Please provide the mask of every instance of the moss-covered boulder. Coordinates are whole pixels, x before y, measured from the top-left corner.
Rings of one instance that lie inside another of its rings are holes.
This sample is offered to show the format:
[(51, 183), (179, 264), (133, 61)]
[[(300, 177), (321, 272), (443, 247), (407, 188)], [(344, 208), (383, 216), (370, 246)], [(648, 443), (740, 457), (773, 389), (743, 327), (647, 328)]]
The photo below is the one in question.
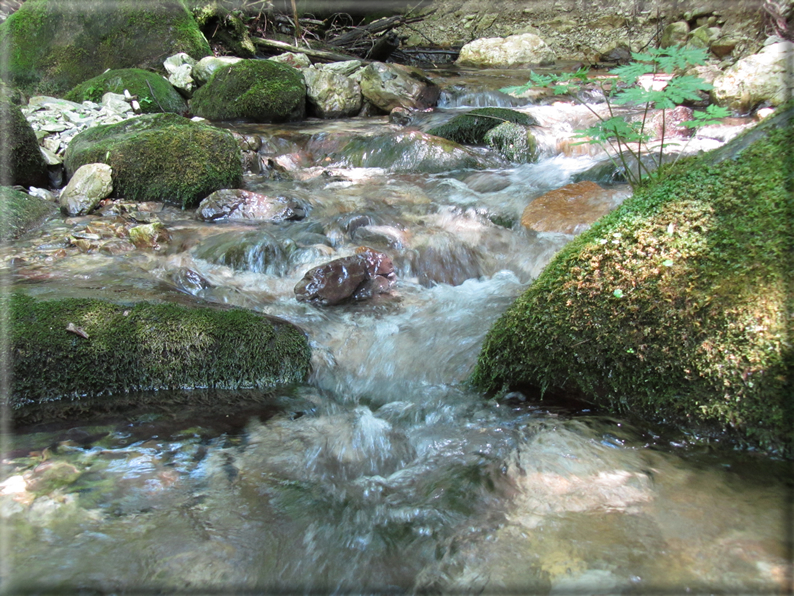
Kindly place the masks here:
[(5, 95), (0, 95), (0, 121), (3, 125), (2, 144), (2, 155), (0, 155), (0, 184), (45, 187), (49, 186), (49, 181), (46, 164), (41, 152), (35, 133), (18, 106)]
[(105, 163), (111, 166), (113, 174), (113, 195), (135, 201), (163, 201), (188, 207), (194, 206), (217, 189), (239, 187), (242, 182), (241, 156), (239, 146), (230, 132), (173, 114), (149, 114), (111, 125), (97, 126), (78, 134), (69, 144), (64, 161), (69, 177), (81, 166), (88, 163)]
[(209, 46), (191, 14), (180, 0), (158, 0), (142, 3), (137, 0), (115, 0), (109, 3), (102, 0), (28, 0), (0, 26), (0, 45), (6, 53), (9, 78), (26, 93), (59, 96), (81, 83), (107, 70), (138, 67), (161, 70), (164, 58), (183, 51), (196, 59), (211, 54)]
[(6, 186), (0, 186), (0, 243), (17, 237), (47, 217), (53, 215), (58, 211), (55, 204), (39, 197), (29, 195)]
[(137, 98), (143, 113), (167, 112), (180, 114), (187, 113), (187, 103), (172, 85), (161, 75), (140, 69), (120, 69), (109, 71), (81, 83), (66, 94), (65, 99), (79, 103), (87, 100), (100, 103), (103, 95), (108, 92), (123, 94), (126, 89)]
[(537, 140), (529, 127), (512, 122), (504, 122), (489, 130), (484, 136), (484, 140), (487, 145), (497, 150), (511, 161), (521, 163), (528, 163), (536, 161), (538, 156)]
[(91, 299), (71, 299), (40, 301), (21, 294), (12, 294), (8, 304), (11, 325), (9, 337), (13, 368), (10, 403), (15, 418), (48, 419), (59, 411), (59, 400), (70, 402), (99, 397), (110, 402), (134, 391), (201, 388), (267, 388), (302, 381), (309, 371), (310, 351), (305, 334), (290, 323), (241, 309), (220, 310), (206, 307), (188, 307), (172, 304), (139, 303), (132, 306)]
[(234, 120), (239, 119), (257, 122), (280, 122), (301, 120), (305, 117), (306, 97), (306, 87), (302, 75), (294, 68), (269, 60), (242, 60), (229, 66), (216, 70), (208, 82), (196, 91), (190, 103), (191, 110), (196, 115), (212, 120)]
[(492, 129), (506, 122), (514, 123), (525, 126), (537, 126), (537, 121), (530, 115), (505, 108), (479, 108), (454, 117), (446, 123), (428, 130), (429, 134), (442, 137), (462, 144), (484, 144), (486, 134)]
[(675, 422), (734, 429), (757, 445), (791, 450), (794, 428), (785, 413), (793, 408), (791, 386), (792, 347), (787, 333), (792, 306), (792, 252), (794, 237), (790, 168), (794, 133), (790, 123), (792, 108), (788, 113), (760, 125), (721, 149), (717, 156), (706, 154), (642, 190), (567, 246), (489, 332), (472, 378), (477, 385), (492, 390), (522, 385), (576, 392), (612, 409)]

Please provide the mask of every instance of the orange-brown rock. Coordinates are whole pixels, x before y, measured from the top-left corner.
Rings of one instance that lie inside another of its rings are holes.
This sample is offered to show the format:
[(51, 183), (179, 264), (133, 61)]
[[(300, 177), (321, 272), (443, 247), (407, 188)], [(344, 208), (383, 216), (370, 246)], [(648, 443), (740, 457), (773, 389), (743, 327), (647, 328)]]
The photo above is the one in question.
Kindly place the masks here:
[(540, 232), (554, 232), (570, 234), (578, 234), (589, 228), (592, 223), (615, 208), (630, 194), (627, 189), (605, 189), (592, 181), (573, 183), (547, 193), (537, 198), (526, 207), (522, 215), (521, 224), (529, 229)]

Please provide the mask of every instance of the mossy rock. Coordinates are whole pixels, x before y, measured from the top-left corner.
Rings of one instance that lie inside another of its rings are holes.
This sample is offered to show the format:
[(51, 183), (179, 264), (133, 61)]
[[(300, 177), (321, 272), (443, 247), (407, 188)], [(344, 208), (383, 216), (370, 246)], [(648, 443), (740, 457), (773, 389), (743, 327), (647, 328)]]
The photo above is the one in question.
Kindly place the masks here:
[(66, 151), (64, 161), (68, 177), (86, 163), (107, 163), (113, 170), (113, 195), (134, 201), (162, 201), (187, 207), (194, 207), (204, 198), (216, 190), (223, 188), (237, 188), (242, 182), (242, 169), (240, 149), (231, 133), (204, 123), (195, 122), (174, 114), (149, 114), (114, 124), (91, 128), (75, 136)]
[(521, 163), (530, 163), (537, 160), (538, 152), (536, 139), (530, 128), (523, 125), (511, 122), (504, 122), (489, 130), (484, 136), (484, 140), (487, 145), (496, 149), (510, 161)]
[(133, 95), (137, 96), (142, 112), (149, 113), (168, 112), (172, 113), (183, 114), (187, 112), (187, 103), (172, 85), (161, 75), (140, 69), (120, 69), (109, 71), (80, 84), (66, 94), (65, 99), (79, 103), (87, 100), (100, 103), (103, 95), (108, 92), (123, 94), (126, 89)]
[(56, 414), (59, 400), (69, 402), (99, 398), (95, 403), (110, 402), (132, 392), (200, 388), (232, 389), (247, 388), (266, 389), (305, 380), (310, 364), (310, 350), (305, 334), (288, 322), (241, 309), (219, 309), (143, 302), (128, 306), (92, 299), (69, 299), (40, 301), (16, 292), (7, 299), (10, 317), (9, 347), (13, 360), (10, 405), (15, 418), (39, 420)]
[(3, 154), (0, 160), (0, 184), (44, 187), (48, 187), (49, 181), (46, 164), (42, 155), (35, 133), (18, 106), (5, 96), (0, 96), (0, 121), (3, 125)]
[(509, 122), (526, 126), (535, 126), (539, 124), (532, 116), (505, 108), (479, 108), (454, 117), (449, 121), (428, 131), (429, 134), (442, 137), (463, 144), (485, 144), (485, 134), (502, 123)]
[(162, 60), (176, 53), (185, 52), (197, 59), (211, 54), (210, 48), (193, 17), (180, 0), (158, 0), (142, 3), (137, 0), (116, 0), (112, 3), (101, 0), (28, 0), (0, 26), (0, 46), (5, 49), (10, 80), (26, 93), (60, 96), (82, 82), (99, 75), (108, 69), (145, 68), (163, 71)]
[(306, 95), (306, 86), (300, 73), (292, 67), (269, 60), (243, 60), (229, 66), (216, 70), (208, 82), (196, 91), (190, 103), (191, 110), (196, 115), (212, 120), (235, 120), (239, 119), (257, 122), (280, 122), (301, 120), (305, 117)]
[[(794, 212), (789, 178), (794, 132), (783, 114), (737, 138), (715, 156), (708, 154), (671, 171), (665, 178), (643, 189), (564, 248), (489, 332), (473, 375), (474, 384), (489, 390), (525, 385), (574, 392), (615, 411), (697, 426), (736, 430), (735, 435), (763, 447), (791, 452), (794, 429), (785, 413), (793, 407), (789, 373), (794, 359), (787, 334), (792, 305), (794, 232), (791, 223)], [(743, 139), (756, 138), (749, 146)]]
[(0, 243), (17, 237), (40, 222), (47, 217), (53, 215), (58, 212), (57, 205), (39, 197), (29, 195), (6, 186), (0, 186)]

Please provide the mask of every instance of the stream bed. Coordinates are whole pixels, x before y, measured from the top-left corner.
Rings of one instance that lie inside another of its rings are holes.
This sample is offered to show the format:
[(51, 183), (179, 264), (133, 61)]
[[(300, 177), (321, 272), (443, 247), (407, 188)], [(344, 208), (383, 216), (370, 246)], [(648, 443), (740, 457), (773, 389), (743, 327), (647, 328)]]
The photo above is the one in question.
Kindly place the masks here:
[[(0, 474), (0, 517), (2, 524), (0, 591), (7, 593), (449, 593), (596, 594), (689, 593), (779, 593), (789, 586), (791, 464), (755, 451), (732, 449), (728, 442), (607, 415), (580, 403), (553, 403), (516, 392), (490, 400), (465, 384), (489, 327), (573, 236), (528, 230), (518, 223), (526, 205), (546, 192), (568, 184), (604, 162), (604, 154), (571, 143), (575, 129), (588, 126), (588, 111), (572, 104), (532, 104), (503, 97), (495, 89), (527, 80), (527, 72), (435, 73), (445, 90), (439, 110), (417, 116), (409, 128), (425, 130), (462, 110), (485, 105), (510, 106), (537, 117), (541, 157), (536, 163), (515, 164), (484, 148), (476, 148), (485, 169), (415, 172), (409, 160), (381, 167), (352, 167), (324, 150), (364, 138), (373, 156), (388, 149), (402, 129), (382, 117), (281, 125), (218, 124), (263, 139), (260, 154), (280, 164), (279, 171), (246, 175), (245, 189), (293, 197), (304, 207), (305, 219), (280, 223), (201, 222), (188, 210), (149, 205), (172, 239), (156, 251), (81, 250), (64, 239), (76, 234), (94, 238), (119, 215), (111, 209), (100, 215), (52, 220), (0, 254), (7, 284), (41, 298), (72, 296), (232, 305), (284, 318), (307, 331), (313, 351), (313, 371), (307, 384), (270, 393), (247, 390), (186, 392), (185, 401), (216, 403), (229, 399), (247, 405), (226, 409), (153, 409), (86, 421), (24, 429), (4, 436)], [(296, 301), (293, 289), (309, 268), (349, 255), (363, 245), (389, 254), (396, 268), (395, 292), (358, 303), (324, 307)], [(719, 141), (702, 137), (691, 144), (691, 151), (719, 146)]]

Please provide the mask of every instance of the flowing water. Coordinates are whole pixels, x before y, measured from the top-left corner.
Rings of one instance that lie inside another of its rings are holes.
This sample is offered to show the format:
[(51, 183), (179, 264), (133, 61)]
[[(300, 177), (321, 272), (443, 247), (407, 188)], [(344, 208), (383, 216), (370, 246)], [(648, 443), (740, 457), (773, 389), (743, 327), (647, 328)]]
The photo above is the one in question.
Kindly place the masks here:
[[(11, 284), (39, 297), (84, 296), (230, 304), (285, 318), (307, 331), (313, 351), (313, 372), (307, 384), (274, 393), (194, 391), (182, 397), (207, 405), (234, 398), (247, 405), (223, 410), (161, 409), (19, 432), (5, 440), (0, 481), (0, 511), (4, 532), (0, 588), (9, 593), (133, 593), (137, 591), (210, 593), (535, 593), (539, 594), (776, 593), (786, 590), (790, 529), (788, 464), (760, 453), (735, 450), (719, 441), (602, 414), (579, 404), (552, 404), (518, 392), (491, 401), (465, 385), (488, 328), (572, 236), (527, 231), (518, 222), (526, 204), (598, 165), (604, 156), (570, 144), (572, 131), (588, 124), (588, 111), (571, 105), (534, 105), (505, 98), (496, 89), (525, 80), (527, 73), (465, 76), (437, 74), (446, 89), (439, 111), (418, 115), (412, 127), (423, 130), (468, 107), (508, 104), (539, 119), (540, 161), (513, 165), (487, 149), (474, 150), (484, 169), (456, 169), (417, 173), (405, 158), (372, 167), (350, 167), (337, 148), (363, 142), (370, 157), (387, 153), (405, 131), (381, 118), (282, 125), (226, 125), (237, 132), (262, 136), (261, 156), (280, 168), (246, 176), (246, 189), (296, 198), (309, 216), (283, 224), (203, 223), (189, 211), (166, 208), (155, 213), (171, 232), (171, 241), (156, 251), (77, 250), (63, 241), (71, 234), (96, 239), (117, 214), (54, 220), (4, 252), (3, 263)], [(307, 269), (353, 252), (366, 245), (390, 254), (399, 274), (395, 292), (359, 303), (324, 308), (296, 301), (293, 289)]]

